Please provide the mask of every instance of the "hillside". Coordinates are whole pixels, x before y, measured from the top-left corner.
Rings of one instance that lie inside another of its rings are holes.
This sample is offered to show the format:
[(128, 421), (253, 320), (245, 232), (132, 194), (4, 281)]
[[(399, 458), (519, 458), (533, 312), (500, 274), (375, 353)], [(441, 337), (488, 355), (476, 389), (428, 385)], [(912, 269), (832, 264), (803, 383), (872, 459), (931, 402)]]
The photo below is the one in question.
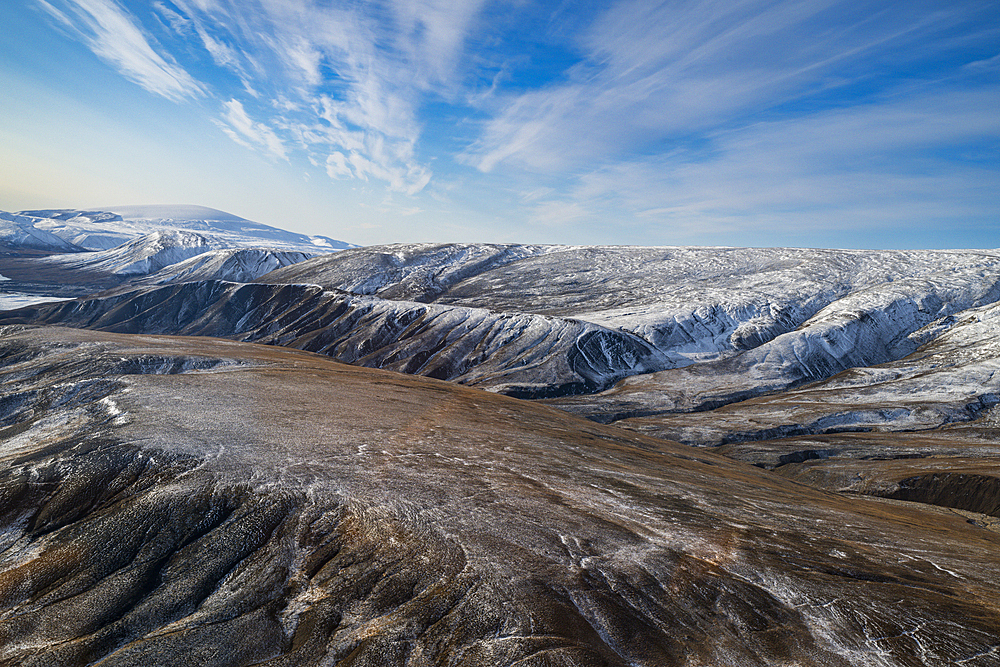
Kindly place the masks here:
[(877, 654), (881, 665), (992, 665), (1000, 639), (1000, 611), (995, 594), (1000, 536), (970, 524), (960, 515), (825, 494), (740, 462), (578, 419), (552, 409), (432, 380), (347, 366), (301, 352), (214, 340), (132, 336), (60, 329), (7, 327), (0, 332), (0, 387), (4, 388), (3, 572), (0, 576), (0, 664), (211, 665), (616, 665), (773, 664), (851, 665)]

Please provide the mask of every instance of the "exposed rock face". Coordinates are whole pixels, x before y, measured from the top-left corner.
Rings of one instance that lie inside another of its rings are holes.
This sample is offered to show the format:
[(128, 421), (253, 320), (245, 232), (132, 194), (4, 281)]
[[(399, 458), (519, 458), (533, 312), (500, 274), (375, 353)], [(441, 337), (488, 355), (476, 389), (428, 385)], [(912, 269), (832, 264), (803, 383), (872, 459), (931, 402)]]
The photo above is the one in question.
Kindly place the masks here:
[(0, 339), (1, 438), (0, 498), (0, 664), (7, 665), (566, 665), (993, 665), (1000, 658), (999, 535), (976, 527), (960, 516), (823, 493), (714, 454), (588, 422), (552, 409), (432, 380), (346, 366), (309, 353), (217, 340), (121, 335), (64, 329), (7, 327)]
[(318, 352), (344, 362), (449, 380), (523, 397), (549, 396), (599, 390), (628, 375), (662, 368), (666, 359), (647, 343), (636, 336), (583, 322), (526, 314), (500, 314), (481, 309), (438, 306), (323, 291), (316, 285), (239, 284), (217, 281), (204, 281), (137, 290), (84, 300), (34, 306), (0, 315), (0, 322), (52, 323), (118, 332), (218, 336), (268, 343)]

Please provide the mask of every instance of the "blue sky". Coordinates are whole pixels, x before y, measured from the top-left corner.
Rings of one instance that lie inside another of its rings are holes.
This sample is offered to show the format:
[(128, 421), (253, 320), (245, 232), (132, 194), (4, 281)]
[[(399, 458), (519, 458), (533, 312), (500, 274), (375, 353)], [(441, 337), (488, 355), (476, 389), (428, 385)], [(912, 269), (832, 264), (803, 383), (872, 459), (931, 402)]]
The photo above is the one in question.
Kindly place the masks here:
[(0, 87), (0, 210), (173, 202), (210, 206), (280, 227), (364, 244), (403, 241), (465, 241), (849, 247), (1000, 247), (1000, 7), (993, 1), (909, 2), (799, 0), (557, 2), (458, 0), (339, 1), (335, 0), (11, 0), (0, 4)]

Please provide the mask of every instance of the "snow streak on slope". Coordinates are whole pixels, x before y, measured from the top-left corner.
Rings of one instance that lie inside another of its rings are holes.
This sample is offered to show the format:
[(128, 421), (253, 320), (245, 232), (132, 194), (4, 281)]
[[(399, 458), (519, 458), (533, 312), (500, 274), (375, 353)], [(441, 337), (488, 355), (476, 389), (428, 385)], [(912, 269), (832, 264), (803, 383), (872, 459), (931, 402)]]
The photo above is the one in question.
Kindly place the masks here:
[(454, 381), (516, 396), (535, 397), (595, 391), (629, 375), (654, 371), (667, 363), (661, 354), (636, 336), (587, 323), (532, 314), (499, 314), (483, 309), (439, 306), (326, 291), (315, 285), (240, 284), (217, 281), (204, 281), (137, 290), (60, 304), (44, 305), (0, 315), (0, 323), (27, 322), (57, 324), (119, 332), (216, 336), (275, 344), (321, 353), (343, 362)]
[(234, 282), (250, 282), (274, 270), (307, 260), (314, 255), (296, 251), (282, 251), (265, 248), (230, 248), (221, 250), (211, 250), (164, 268), (156, 273), (135, 282), (139, 284), (159, 284), (211, 280), (224, 280)]
[(39, 250), (53, 252), (80, 252), (84, 249), (44, 229), (35, 226), (36, 219), (26, 216), (0, 211), (0, 246), (17, 249)]

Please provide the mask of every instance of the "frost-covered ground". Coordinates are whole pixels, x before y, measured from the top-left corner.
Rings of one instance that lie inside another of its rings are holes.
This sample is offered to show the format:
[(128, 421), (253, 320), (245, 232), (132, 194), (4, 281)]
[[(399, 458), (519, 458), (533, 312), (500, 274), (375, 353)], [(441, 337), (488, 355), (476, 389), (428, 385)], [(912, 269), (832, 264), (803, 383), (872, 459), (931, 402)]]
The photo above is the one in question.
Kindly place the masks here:
[(211, 665), (548, 666), (926, 667), (995, 665), (1000, 651), (1000, 537), (954, 512), (912, 503), (891, 504), (824, 492), (722, 456), (594, 423), (540, 405), (423, 378), (345, 365), (299, 351), (213, 339), (111, 334), (51, 327), (1, 327), (0, 355), (0, 663), (12, 665)]

